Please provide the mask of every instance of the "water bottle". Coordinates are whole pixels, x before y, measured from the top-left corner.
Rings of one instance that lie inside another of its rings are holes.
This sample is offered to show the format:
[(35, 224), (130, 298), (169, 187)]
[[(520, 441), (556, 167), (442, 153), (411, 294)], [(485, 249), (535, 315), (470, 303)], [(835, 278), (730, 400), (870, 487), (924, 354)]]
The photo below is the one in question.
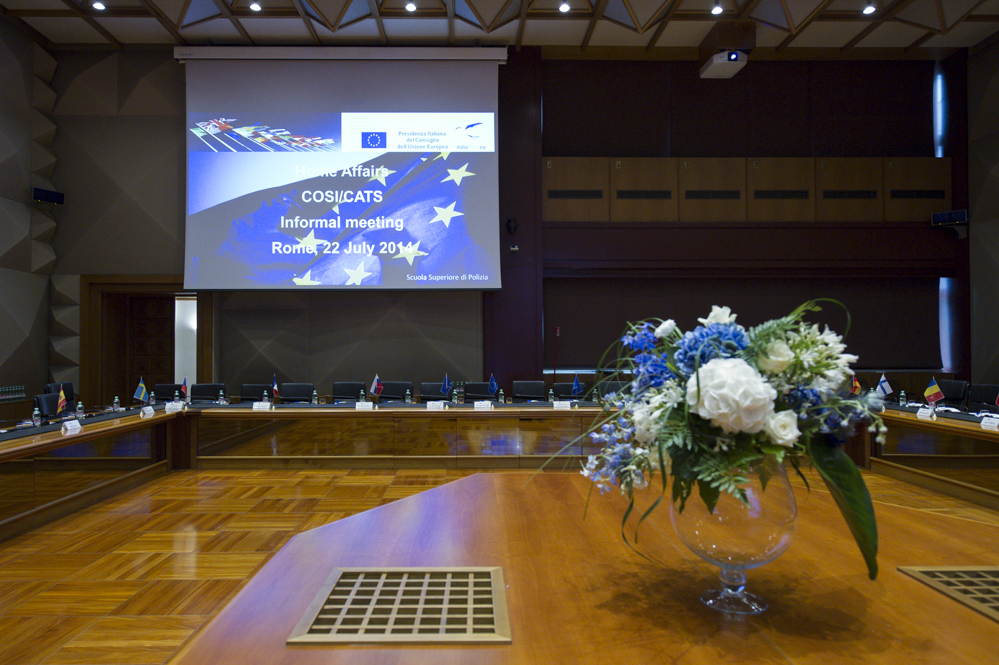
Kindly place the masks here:
[(312, 394), (311, 400), (311, 404), (318, 405), (318, 395), (316, 390), (314, 390)]
[(35, 427), (39, 427), (41, 424), (41, 416), (39, 408), (35, 408), (32, 415), (32, 425)]
[(553, 403), (555, 400), (553, 389), (554, 388), (550, 388), (548, 392), (548, 402)]
[(452, 391), (452, 400), (451, 400), (453, 404), (458, 404), (458, 391), (457, 384), (454, 389)]
[(359, 396), (358, 401), (363, 402), (367, 402), (365, 392), (362, 388), (359, 393)]
[(222, 405), (226, 404), (225, 396), (223, 390), (219, 390), (218, 400), (218, 404)]
[(148, 401), (149, 405), (154, 405), (156, 402), (155, 393), (150, 391), (149, 395), (149, 399)]
[(115, 396), (113, 402), (112, 407), (112, 411), (117, 412), (119, 412), (121, 409), (120, 401), (118, 396)]
[(504, 393), (502, 389), (499, 389), (498, 394), (498, 402), (502, 404), (506, 403), (505, 402)]
[(82, 401), (78, 401), (76, 408), (76, 414), (77, 418), (85, 418), (85, 409)]
[(901, 390), (899, 394), (899, 402), (900, 406), (906, 406), (907, 404), (907, 399), (906, 394), (904, 390)]
[(269, 403), (268, 394), (267, 396), (267, 391), (265, 390), (262, 395), (262, 397), (261, 402), (265, 403)]
[(410, 389), (407, 389), (405, 394), (405, 398), (404, 402), (407, 404), (411, 404), (413, 403), (412, 398), (412, 394)]

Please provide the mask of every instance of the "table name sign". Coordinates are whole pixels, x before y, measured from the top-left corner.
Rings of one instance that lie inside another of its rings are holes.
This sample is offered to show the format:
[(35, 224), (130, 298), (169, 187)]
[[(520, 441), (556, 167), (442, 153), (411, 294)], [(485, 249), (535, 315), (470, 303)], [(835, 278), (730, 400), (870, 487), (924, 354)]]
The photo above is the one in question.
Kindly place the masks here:
[(571, 410), (572, 401), (562, 400), (558, 400), (553, 402), (553, 408), (556, 410)]
[(922, 407), (918, 409), (916, 414), (918, 419), (927, 420), (936, 420), (936, 414), (935, 410), (931, 407)]
[(490, 401), (483, 400), (481, 401), (475, 401), (474, 406), (475, 410), (493, 410), (493, 403)]
[(64, 422), (61, 427), (61, 433), (64, 435), (75, 434), (81, 431), (82, 427), (78, 420), (74, 419), (69, 421)]
[(435, 401), (430, 401), (426, 403), (427, 411), (444, 411), (446, 403), (442, 400)]
[(999, 417), (993, 417), (984, 417), (981, 421), (981, 427), (983, 430), (994, 431), (999, 431)]
[(267, 411), (271, 410), (272, 406), (269, 402), (256, 401), (252, 405), (252, 411)]
[(370, 411), (374, 409), (374, 403), (366, 401), (355, 402), (355, 410), (363, 410)]
[(140, 414), (140, 418), (143, 419), (151, 417), (154, 415), (154, 408), (151, 406), (146, 406), (141, 408)]

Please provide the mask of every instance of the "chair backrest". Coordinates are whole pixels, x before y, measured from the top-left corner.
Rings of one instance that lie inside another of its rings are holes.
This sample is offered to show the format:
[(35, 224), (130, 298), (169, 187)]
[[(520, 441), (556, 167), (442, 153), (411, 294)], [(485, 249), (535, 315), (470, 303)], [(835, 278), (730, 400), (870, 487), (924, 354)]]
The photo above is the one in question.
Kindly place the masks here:
[(604, 397), (609, 394), (622, 392), (631, 383), (624, 381), (608, 381), (604, 380), (597, 383), (595, 389), (599, 396)]
[(273, 398), (272, 388), (272, 384), (242, 384), (240, 391), (240, 400), (246, 400), (259, 401), (265, 393), (269, 398)]
[(420, 400), (423, 402), (432, 401), (449, 400), (453, 392), (453, 386), (446, 394), (441, 392), (443, 382), (421, 382), (420, 387)]
[(522, 402), (530, 400), (539, 400), (543, 401), (547, 399), (546, 390), (544, 381), (515, 381), (512, 382), (512, 397), (514, 402)]
[(160, 383), (154, 385), (150, 392), (155, 393), (157, 400), (161, 401), (173, 399), (175, 393), (181, 393), (182, 384), (166, 384)]
[(464, 395), (466, 401), (470, 401), (497, 400), (498, 390), (496, 395), (489, 393), (489, 382), (467, 382), (464, 387)]
[(367, 390), (367, 386), (362, 382), (334, 382), (332, 388), (332, 401), (358, 400), (361, 390)]
[(409, 390), (412, 396), (413, 384), (411, 381), (382, 381), (383, 388), (379, 400), (380, 401), (400, 401), (404, 400), (406, 391)]
[(580, 386), (582, 390), (579, 394), (574, 396), (572, 393), (573, 383), (571, 382), (559, 382), (553, 384), (552, 388), (555, 398), (585, 399), (586, 393), (586, 383), (580, 381)]
[(942, 379), (937, 382), (940, 389), (944, 396), (941, 402), (942, 405), (965, 409), (967, 400), (969, 384), (967, 381)]
[(279, 395), (282, 402), (306, 402), (311, 401), (312, 395), (315, 390), (315, 385), (312, 383), (281, 383), (279, 389)]
[[(57, 415), (59, 397), (57, 393), (45, 393), (34, 396), (34, 406), (39, 409), (40, 413), (43, 418), (53, 417)], [(70, 405), (71, 403), (67, 401), (67, 411), (74, 410)]]
[(968, 411), (973, 412), (989, 411), (995, 413), (999, 412), (999, 407), (996, 403), (999, 392), (999, 384), (974, 384), (969, 387), (967, 405)]
[(225, 383), (201, 383), (190, 385), (190, 397), (192, 402), (197, 401), (217, 401), (220, 390), (225, 395), (226, 394)]
[(43, 389), (43, 393), (50, 393), (58, 395), (61, 387), (67, 402), (75, 404), (76, 399), (73, 384), (70, 382), (64, 382), (62, 383), (54, 383), (46, 384)]

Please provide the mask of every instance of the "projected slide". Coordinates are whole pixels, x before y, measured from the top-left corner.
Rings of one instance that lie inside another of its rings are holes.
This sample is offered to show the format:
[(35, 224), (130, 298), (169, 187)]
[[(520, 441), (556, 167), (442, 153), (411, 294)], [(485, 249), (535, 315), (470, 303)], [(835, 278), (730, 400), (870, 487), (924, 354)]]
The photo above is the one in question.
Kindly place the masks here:
[(494, 110), (428, 112), (426, 103), (385, 112), (386, 102), (373, 102), (371, 112), (364, 112), (365, 98), (356, 94), (344, 102), (326, 97), (302, 110), (292, 104), (271, 108), (214, 100), (212, 112), (193, 111), (189, 102), (187, 130), (188, 176), (185, 288), (196, 289), (423, 289), (491, 289), (500, 288), (496, 137)]

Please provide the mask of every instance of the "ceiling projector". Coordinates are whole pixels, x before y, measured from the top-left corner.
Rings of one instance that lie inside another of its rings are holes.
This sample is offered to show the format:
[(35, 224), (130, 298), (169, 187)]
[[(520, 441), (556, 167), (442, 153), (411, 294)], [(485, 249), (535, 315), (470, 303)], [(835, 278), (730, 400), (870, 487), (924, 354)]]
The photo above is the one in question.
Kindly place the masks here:
[(744, 67), (748, 60), (748, 55), (742, 51), (732, 50), (724, 50), (715, 54), (706, 61), (702, 66), (700, 70), (700, 78), (720, 79), (725, 78), (731, 78)]

